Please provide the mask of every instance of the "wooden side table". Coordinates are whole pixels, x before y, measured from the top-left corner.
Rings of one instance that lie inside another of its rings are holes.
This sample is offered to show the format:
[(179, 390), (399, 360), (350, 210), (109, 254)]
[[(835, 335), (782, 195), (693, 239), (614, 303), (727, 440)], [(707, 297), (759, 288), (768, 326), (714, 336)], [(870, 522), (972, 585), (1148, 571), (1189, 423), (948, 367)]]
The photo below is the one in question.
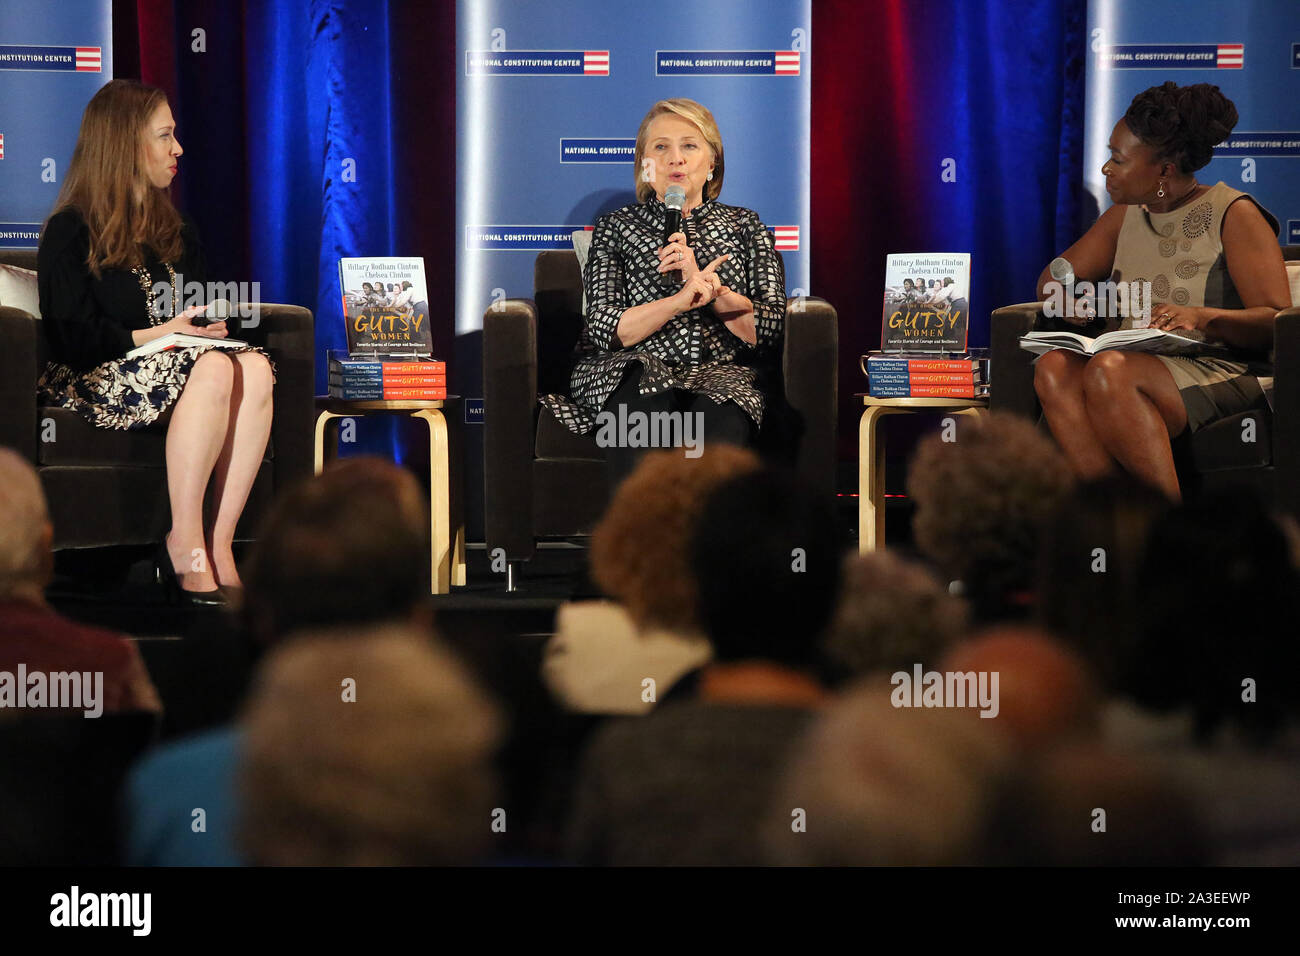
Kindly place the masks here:
[(968, 415), (980, 418), (988, 414), (988, 399), (912, 398), (874, 398), (868, 395), (862, 395), (865, 408), (860, 420), (859, 435), (859, 552), (865, 553), (874, 551), (885, 543), (885, 522), (884, 481), (885, 463), (884, 444), (878, 438), (878, 423), (884, 415), (914, 412), (950, 412), (956, 415)]
[[(423, 420), (428, 426), (430, 443), (431, 593), (448, 594), (451, 585), (462, 586), (466, 584), (464, 525), (458, 509), (453, 511), (450, 490), (450, 466), (447, 425), (441, 410), (445, 401), (385, 400), (354, 401), (318, 396), (315, 403), (318, 410), (315, 428), (315, 473), (320, 474), (326, 459), (326, 431), (331, 431), (328, 457), (332, 459), (337, 455), (338, 424), (330, 425), (332, 419), (357, 418), (376, 413), (399, 413)], [(449, 400), (460, 396), (448, 396)]]

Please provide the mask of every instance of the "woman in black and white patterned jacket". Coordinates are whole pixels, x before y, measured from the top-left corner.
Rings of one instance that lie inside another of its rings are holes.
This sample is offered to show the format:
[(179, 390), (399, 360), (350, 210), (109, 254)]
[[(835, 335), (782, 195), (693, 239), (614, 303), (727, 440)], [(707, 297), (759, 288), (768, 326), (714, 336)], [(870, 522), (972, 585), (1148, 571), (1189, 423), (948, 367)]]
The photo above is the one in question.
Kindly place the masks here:
[[(772, 364), (782, 332), (786, 298), (783, 265), (771, 235), (754, 211), (718, 203), (724, 172), (724, 151), (716, 123), (708, 108), (687, 98), (656, 102), (640, 125), (635, 150), (638, 201), (601, 217), (596, 224), (584, 276), (587, 310), (570, 384), (572, 397), (545, 395), (541, 401), (573, 432), (583, 435), (599, 427), (598, 442), (605, 447), (615, 483), (627, 474), (654, 434), (637, 436), (635, 424), (656, 412), (676, 412), (689, 455), (702, 443), (753, 444), (764, 415), (763, 372)], [(665, 191), (676, 184), (685, 190), (681, 231), (664, 244)]]

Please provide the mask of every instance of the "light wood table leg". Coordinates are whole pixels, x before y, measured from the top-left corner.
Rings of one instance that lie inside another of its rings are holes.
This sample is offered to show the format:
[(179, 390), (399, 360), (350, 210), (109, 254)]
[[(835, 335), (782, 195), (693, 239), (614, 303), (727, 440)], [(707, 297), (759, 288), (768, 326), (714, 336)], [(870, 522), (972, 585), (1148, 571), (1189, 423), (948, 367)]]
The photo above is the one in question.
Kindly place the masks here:
[(463, 521), (457, 520), (454, 535), (453, 550), (452, 585), (464, 587), (466, 584), (467, 567), (465, 556), (465, 533)]
[(988, 414), (988, 408), (976, 406), (961, 409), (919, 408), (870, 405), (865, 408), (860, 420), (859, 439), (859, 553), (868, 553), (885, 546), (885, 447), (879, 436), (879, 419), (888, 414), (932, 412), (941, 416), (968, 415), (980, 419)]
[[(325, 434), (328, 423), (331, 419), (349, 417), (329, 411), (320, 411), (316, 419), (314, 439), (314, 474), (319, 475), (323, 470), (325, 459)], [(337, 452), (336, 446), (332, 451), (330, 457), (333, 458)]]
[(881, 406), (866, 406), (860, 420), (859, 435), (859, 552), (864, 553), (872, 552), (885, 543), (884, 465), (885, 461), (884, 446), (879, 440), (878, 427), (879, 420), (885, 415), (908, 410)]
[(425, 419), (430, 433), (430, 511), (432, 547), (431, 556), (431, 593), (447, 594), (454, 579), (457, 584), (464, 583), (463, 526), (456, 528), (454, 551), (453, 542), (449, 478), (448, 438), (446, 422), (439, 409), (423, 409), (413, 413), (413, 417)]

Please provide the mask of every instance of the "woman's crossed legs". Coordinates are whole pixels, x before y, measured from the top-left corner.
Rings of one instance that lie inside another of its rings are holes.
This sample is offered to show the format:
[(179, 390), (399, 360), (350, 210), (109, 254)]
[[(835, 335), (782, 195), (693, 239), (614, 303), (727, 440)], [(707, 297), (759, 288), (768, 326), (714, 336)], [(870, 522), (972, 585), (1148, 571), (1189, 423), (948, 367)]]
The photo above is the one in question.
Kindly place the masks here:
[(1116, 464), (1177, 502), (1181, 498), (1170, 441), (1188, 426), (1186, 410), (1171, 373), (1157, 357), (1145, 353), (1106, 351), (1090, 358), (1060, 349), (1042, 355), (1035, 367), (1035, 388), (1052, 432), (1078, 476), (1093, 479), (1113, 471)]

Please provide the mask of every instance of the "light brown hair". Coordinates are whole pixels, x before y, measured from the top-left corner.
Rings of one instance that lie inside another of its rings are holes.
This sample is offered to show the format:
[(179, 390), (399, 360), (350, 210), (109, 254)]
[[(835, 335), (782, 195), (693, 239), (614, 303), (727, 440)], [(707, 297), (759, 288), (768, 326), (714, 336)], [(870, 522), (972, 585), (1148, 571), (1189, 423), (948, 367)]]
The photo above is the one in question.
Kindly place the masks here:
[(97, 278), (104, 268), (129, 268), (143, 262), (141, 246), (148, 246), (161, 260), (175, 262), (183, 253), (182, 219), (166, 191), (150, 182), (143, 160), (143, 146), (147, 123), (156, 109), (168, 101), (161, 89), (122, 79), (110, 81), (94, 95), (84, 111), (78, 138), (53, 214), (72, 209), (79, 213), (90, 231), (88, 266)]
[(634, 156), (634, 172), (638, 202), (645, 202), (655, 194), (653, 183), (644, 181), (642, 170), (647, 134), (652, 121), (659, 116), (669, 113), (679, 116), (696, 126), (712, 153), (714, 163), (712, 180), (705, 183), (702, 196), (706, 200), (716, 199), (721, 190), (725, 171), (724, 154), (720, 132), (712, 113), (700, 103), (686, 98), (675, 98), (660, 101), (654, 104), (643, 119), (637, 134)]
[(721, 443), (710, 447), (697, 459), (688, 459), (679, 451), (648, 452), (618, 489), (603, 518), (592, 534), (590, 554), (592, 579), (607, 594), (623, 603), (636, 624), (692, 632), (700, 631), (697, 586), (689, 565), (689, 545), (706, 499), (714, 489), (732, 477), (759, 468), (759, 460), (751, 451)]

